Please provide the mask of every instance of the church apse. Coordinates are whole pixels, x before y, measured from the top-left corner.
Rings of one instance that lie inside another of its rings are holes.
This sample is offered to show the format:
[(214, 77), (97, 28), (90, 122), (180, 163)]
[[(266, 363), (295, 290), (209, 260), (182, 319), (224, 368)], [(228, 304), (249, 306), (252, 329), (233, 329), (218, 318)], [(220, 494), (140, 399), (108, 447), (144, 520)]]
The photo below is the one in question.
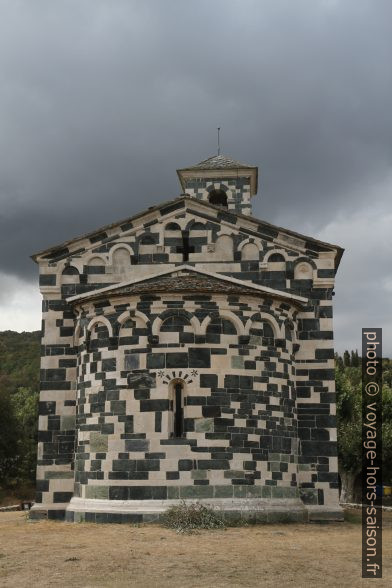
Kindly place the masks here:
[[(173, 275), (173, 290), (178, 290), (183, 274), (189, 281), (182, 288), (183, 294), (159, 294), (159, 279), (154, 280), (154, 295), (148, 295), (151, 285), (144, 284), (145, 293), (134, 297), (113, 296), (100, 305), (102, 314), (80, 338), (78, 348), (78, 401), (76, 467), (75, 478), (78, 487), (68, 511), (68, 516), (78, 518), (79, 509), (87, 509), (85, 499), (101, 497), (109, 500), (207, 498), (218, 501), (222, 498), (269, 498), (289, 500), (298, 516), (301, 512), (297, 479), (297, 434), (292, 343), (281, 338), (285, 318), (291, 320), (297, 315), (297, 305), (283, 304), (240, 292), (227, 296), (224, 286), (215, 285), (216, 293), (202, 296), (194, 295), (186, 269)], [(134, 320), (126, 321), (128, 341), (117, 347), (109, 333), (124, 330), (118, 328), (116, 306), (126, 313), (136, 308), (148, 319), (142, 329)], [(82, 321), (94, 314), (94, 307), (79, 302), (75, 308)], [(152, 333), (146, 345), (146, 330)]]

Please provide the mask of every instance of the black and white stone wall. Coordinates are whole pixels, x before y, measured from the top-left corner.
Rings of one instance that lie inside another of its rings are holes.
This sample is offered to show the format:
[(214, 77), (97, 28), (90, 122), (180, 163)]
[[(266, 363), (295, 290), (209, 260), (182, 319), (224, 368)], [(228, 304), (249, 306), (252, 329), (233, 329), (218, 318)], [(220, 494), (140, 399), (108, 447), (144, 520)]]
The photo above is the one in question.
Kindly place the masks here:
[[(337, 472), (332, 310), (336, 248), (213, 206), (195, 198), (180, 198), (119, 224), (37, 256), (43, 300), (43, 325), (37, 502), (52, 518), (62, 518), (72, 496), (94, 499), (143, 499), (194, 496), (259, 496), (265, 498), (298, 496), (308, 505), (337, 504)], [(237, 285), (228, 289), (205, 277), (198, 280), (184, 274), (179, 278), (160, 277), (145, 290), (142, 281), (183, 264), (275, 291), (268, 296)], [(181, 442), (173, 437), (173, 386), (178, 380), (183, 384), (185, 433)], [(283, 296), (302, 296), (307, 302), (295, 305)], [(124, 292), (113, 292), (110, 287), (126, 283)], [(109, 287), (94, 300), (93, 292)], [(184, 291), (175, 292), (180, 280)]]
[(224, 201), (228, 210), (235, 213), (247, 215), (251, 214), (251, 194), (250, 177), (240, 177), (233, 178), (230, 177), (194, 178), (187, 180), (185, 184), (185, 192), (190, 196), (202, 200), (210, 202), (212, 193), (221, 193), (224, 197)]
[[(291, 325), (296, 309), (284, 304), (249, 296), (144, 294), (119, 298), (100, 303), (98, 317), (94, 303), (80, 312), (80, 321), (87, 326), (80, 330), (78, 350), (78, 443), (75, 462), (76, 495), (85, 498), (127, 499), (247, 496), (290, 498), (297, 495), (297, 432), (292, 341), (281, 336)], [(173, 424), (173, 385), (181, 381), (183, 388), (184, 437), (175, 438)]]

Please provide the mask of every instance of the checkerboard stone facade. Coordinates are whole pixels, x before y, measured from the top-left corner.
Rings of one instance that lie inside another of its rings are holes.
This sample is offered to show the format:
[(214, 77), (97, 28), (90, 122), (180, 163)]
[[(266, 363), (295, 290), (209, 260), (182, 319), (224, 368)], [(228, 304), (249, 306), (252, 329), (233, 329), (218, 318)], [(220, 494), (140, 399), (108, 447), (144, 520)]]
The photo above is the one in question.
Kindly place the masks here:
[[(250, 202), (257, 189), (257, 169), (220, 156), (178, 172), (185, 193), (181, 197), (33, 256), (40, 269), (40, 286), (43, 298), (37, 496), (32, 515), (60, 519), (111, 522), (154, 520), (167, 506), (183, 499), (205, 501), (234, 516), (240, 512), (255, 520), (308, 520), (314, 518), (339, 518), (337, 470), (332, 299), (335, 275), (343, 249), (272, 225), (251, 216)], [(182, 433), (174, 434), (176, 384), (182, 388)], [(212, 205), (207, 195), (219, 189), (228, 196), (225, 206)]]

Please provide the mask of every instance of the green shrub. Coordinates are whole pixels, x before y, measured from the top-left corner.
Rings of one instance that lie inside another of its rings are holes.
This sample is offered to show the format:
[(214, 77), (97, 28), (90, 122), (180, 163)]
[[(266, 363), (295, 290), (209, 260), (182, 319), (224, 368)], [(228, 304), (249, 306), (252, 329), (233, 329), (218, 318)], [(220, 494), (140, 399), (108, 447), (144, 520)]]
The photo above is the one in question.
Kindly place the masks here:
[(170, 507), (162, 516), (161, 521), (164, 526), (173, 529), (179, 533), (192, 533), (199, 529), (224, 529), (225, 527), (223, 516), (212, 509), (199, 503), (191, 503), (187, 504), (184, 500), (181, 504)]

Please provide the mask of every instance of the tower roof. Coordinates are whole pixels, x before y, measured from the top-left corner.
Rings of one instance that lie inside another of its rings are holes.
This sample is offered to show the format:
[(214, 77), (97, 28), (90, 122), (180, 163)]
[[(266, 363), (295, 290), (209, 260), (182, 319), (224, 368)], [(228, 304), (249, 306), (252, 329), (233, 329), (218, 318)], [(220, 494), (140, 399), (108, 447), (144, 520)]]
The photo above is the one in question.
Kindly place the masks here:
[(257, 191), (258, 179), (258, 167), (253, 165), (246, 164), (233, 159), (225, 155), (214, 155), (194, 165), (176, 170), (183, 190), (185, 190), (185, 185), (187, 180), (195, 178), (209, 178), (219, 176), (224, 174), (225, 177), (233, 177), (244, 176), (250, 178), (251, 190), (251, 196), (255, 195)]
[(251, 165), (240, 162), (231, 158), (231, 157), (223, 155), (214, 155), (194, 165), (183, 168), (179, 171), (187, 170), (206, 169), (240, 169), (247, 168), (249, 169), (256, 168), (256, 166)]

